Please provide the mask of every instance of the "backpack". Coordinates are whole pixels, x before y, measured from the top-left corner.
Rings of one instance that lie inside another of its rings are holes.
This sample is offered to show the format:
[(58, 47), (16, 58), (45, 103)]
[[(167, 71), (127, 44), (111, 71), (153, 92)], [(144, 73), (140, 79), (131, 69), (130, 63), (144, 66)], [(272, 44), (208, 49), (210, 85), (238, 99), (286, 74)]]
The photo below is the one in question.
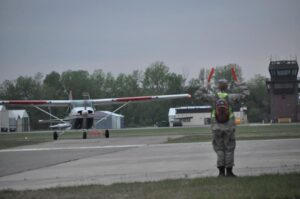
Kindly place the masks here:
[(227, 96), (224, 100), (224, 98), (218, 98), (215, 105), (215, 115), (217, 122), (221, 123), (225, 123), (229, 121), (230, 115), (230, 113), (228, 100)]

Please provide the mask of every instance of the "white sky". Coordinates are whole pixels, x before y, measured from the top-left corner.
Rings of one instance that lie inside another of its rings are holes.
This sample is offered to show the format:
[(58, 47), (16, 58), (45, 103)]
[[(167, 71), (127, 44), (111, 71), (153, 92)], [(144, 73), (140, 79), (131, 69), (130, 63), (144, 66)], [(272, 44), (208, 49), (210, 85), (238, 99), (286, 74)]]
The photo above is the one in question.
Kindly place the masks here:
[(168, 0), (26, 0), (0, 0), (0, 81), (16, 79), (19, 75), (28, 76), (34, 76), (38, 71), (45, 75), (54, 70), (59, 72), (82, 69), (91, 73), (97, 69), (102, 69), (106, 72), (111, 72), (115, 75), (121, 73), (131, 73), (134, 69), (143, 70), (156, 61), (162, 61), (170, 67), (170, 71), (183, 74), (188, 78), (197, 77), (200, 68), (208, 68), (237, 62), (242, 68), (244, 77), (248, 79), (259, 73), (269, 77), (268, 66), (271, 54), (273, 58), (284, 59), (289, 59), (291, 55), (300, 57), (300, 0)]

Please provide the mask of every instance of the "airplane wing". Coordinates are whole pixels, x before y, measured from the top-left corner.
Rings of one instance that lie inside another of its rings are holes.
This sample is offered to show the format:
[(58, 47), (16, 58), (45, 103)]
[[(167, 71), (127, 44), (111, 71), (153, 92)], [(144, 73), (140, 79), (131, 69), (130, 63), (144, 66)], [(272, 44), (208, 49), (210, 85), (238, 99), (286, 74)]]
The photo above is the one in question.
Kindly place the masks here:
[(0, 105), (20, 105), (22, 106), (31, 105), (43, 107), (66, 107), (72, 105), (73, 103), (80, 102), (88, 101), (93, 103), (93, 105), (103, 105), (116, 104), (120, 104), (130, 102), (154, 101), (166, 100), (184, 98), (189, 98), (192, 96), (189, 94), (176, 94), (172, 95), (168, 95), (146, 96), (127, 97), (115, 98), (105, 98), (101, 99), (79, 100), (6, 100), (0, 101)]
[(4, 101), (0, 101), (0, 105), (17, 105), (24, 106), (28, 105), (43, 106), (47, 107), (51, 106), (56, 107), (66, 107), (71, 105), (72, 104), (72, 100), (2, 100)]
[(115, 98), (97, 99), (93, 99), (91, 100), (94, 105), (103, 105), (114, 104), (118, 104), (130, 102), (136, 102), (153, 101), (157, 101), (174, 99), (185, 98), (191, 98), (191, 95), (189, 94), (176, 94), (172, 95), (165, 95), (149, 96), (145, 96), (127, 97)]

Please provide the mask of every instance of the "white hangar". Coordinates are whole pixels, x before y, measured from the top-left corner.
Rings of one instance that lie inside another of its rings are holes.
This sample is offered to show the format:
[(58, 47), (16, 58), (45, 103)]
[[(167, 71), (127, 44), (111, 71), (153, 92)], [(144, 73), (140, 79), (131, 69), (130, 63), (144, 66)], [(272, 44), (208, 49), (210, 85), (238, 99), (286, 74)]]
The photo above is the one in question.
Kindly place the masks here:
[[(168, 116), (169, 118), (169, 123), (171, 127), (176, 126), (190, 126), (205, 125), (209, 125), (211, 122), (211, 106), (187, 106), (185, 107), (171, 108), (170, 107)], [(236, 124), (243, 124), (248, 123), (247, 116), (247, 108), (242, 106), (239, 110), (235, 111), (234, 110), (235, 120)]]

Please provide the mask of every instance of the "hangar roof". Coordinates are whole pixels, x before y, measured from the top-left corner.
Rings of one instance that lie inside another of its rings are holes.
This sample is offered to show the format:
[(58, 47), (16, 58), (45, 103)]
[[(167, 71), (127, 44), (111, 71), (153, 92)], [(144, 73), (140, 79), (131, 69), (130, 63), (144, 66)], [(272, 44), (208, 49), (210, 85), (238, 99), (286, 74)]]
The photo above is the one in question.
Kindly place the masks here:
[(29, 117), (26, 111), (27, 110), (9, 110), (9, 118), (16, 118), (14, 119), (23, 118), (27, 118)]
[(117, 117), (125, 117), (123, 115), (115, 113), (108, 111), (97, 111), (96, 110), (95, 115), (100, 115), (98, 114), (104, 113), (105, 115), (109, 115)]
[[(205, 111), (206, 112), (210, 112), (211, 110), (211, 106), (184, 106), (186, 107), (170, 108), (169, 110), (169, 114), (167, 115), (172, 116), (176, 115), (177, 112), (184, 113), (184, 112), (189, 113), (201, 112)], [(201, 111), (202, 110), (204, 111)]]
[(0, 111), (6, 111), (6, 110), (5, 106), (1, 105), (0, 106)]

